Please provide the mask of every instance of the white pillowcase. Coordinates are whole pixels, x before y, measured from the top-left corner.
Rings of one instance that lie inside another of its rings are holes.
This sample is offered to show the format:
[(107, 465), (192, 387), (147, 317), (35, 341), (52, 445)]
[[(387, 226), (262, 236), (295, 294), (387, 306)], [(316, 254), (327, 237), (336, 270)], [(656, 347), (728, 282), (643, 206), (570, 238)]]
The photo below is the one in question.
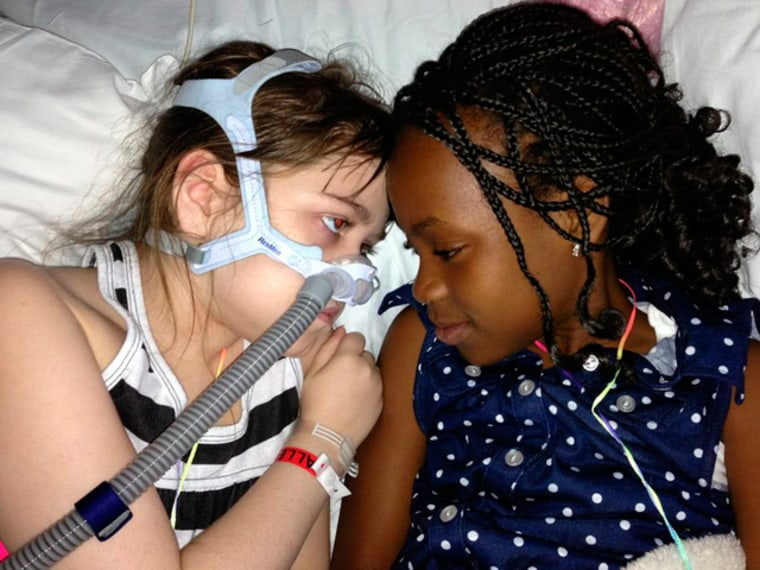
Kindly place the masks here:
[[(138, 81), (127, 81), (105, 60), (88, 50), (43, 30), (26, 27), (0, 17), (0, 110), (3, 135), (0, 140), (0, 255), (40, 260), (50, 239), (55, 235), (55, 224), (75, 215), (82, 215), (97, 199), (97, 193), (114, 183), (121, 171), (122, 158), (119, 147), (130, 125), (131, 110), (147, 99), (146, 87)], [(52, 259), (63, 262), (74, 262), (74, 258), (60, 253)], [(164, 67), (167, 62), (163, 61), (153, 69)]]

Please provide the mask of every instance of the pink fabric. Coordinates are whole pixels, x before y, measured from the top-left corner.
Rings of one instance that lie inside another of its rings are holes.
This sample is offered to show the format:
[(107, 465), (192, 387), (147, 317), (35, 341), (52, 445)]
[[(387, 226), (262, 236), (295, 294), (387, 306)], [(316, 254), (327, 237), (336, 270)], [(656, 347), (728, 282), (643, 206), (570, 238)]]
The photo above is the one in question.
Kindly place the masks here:
[(1, 561), (8, 557), (9, 553), (1, 541), (0, 542), (0, 561)]
[(596, 19), (601, 22), (605, 22), (615, 18), (624, 18), (631, 22), (639, 29), (654, 55), (658, 57), (660, 53), (664, 6), (664, 0), (563, 0), (568, 4), (578, 7), (585, 10)]

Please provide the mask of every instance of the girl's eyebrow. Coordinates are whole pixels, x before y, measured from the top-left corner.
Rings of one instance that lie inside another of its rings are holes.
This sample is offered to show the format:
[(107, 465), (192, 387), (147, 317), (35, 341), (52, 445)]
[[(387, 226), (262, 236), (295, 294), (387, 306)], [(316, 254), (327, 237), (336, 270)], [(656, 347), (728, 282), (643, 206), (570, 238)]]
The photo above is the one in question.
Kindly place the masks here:
[(353, 200), (352, 197), (336, 195), (328, 192), (324, 192), (325, 195), (332, 199), (350, 207), (359, 221), (364, 222), (371, 220), (371, 215), (369, 209)]
[(418, 235), (423, 233), (429, 229), (438, 226), (442, 225), (444, 222), (438, 218), (433, 216), (434, 217), (429, 217), (419, 222), (414, 224), (411, 229), (410, 233), (414, 235)]

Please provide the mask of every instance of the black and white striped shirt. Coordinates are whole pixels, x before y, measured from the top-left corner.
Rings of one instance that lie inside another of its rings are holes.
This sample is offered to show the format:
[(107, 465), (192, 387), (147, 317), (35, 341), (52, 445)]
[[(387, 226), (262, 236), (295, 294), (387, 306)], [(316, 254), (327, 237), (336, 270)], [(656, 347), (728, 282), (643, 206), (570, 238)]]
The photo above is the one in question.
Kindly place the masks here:
[[(298, 415), (298, 402), (303, 376), (299, 360), (282, 358), (242, 396), (242, 415), (234, 425), (214, 426), (202, 437), (178, 501), (175, 533), (181, 547), (227, 511), (255, 482), (271, 464), (289, 434)], [(189, 402), (179, 381), (159, 352), (148, 325), (135, 247), (131, 242), (113, 242), (91, 247), (85, 257), (85, 265), (97, 267), (100, 293), (123, 317), (127, 324), (126, 338), (118, 353), (102, 374), (129, 437), (138, 453), (165, 430)], [(169, 514), (174, 503), (186, 455), (180, 463), (166, 473), (155, 485)]]

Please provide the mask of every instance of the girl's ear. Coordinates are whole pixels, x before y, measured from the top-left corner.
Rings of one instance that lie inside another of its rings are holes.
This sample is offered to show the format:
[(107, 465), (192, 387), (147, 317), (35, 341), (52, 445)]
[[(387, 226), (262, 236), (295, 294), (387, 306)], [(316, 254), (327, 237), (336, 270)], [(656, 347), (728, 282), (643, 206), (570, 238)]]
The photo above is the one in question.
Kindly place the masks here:
[(186, 153), (180, 160), (174, 176), (173, 193), (176, 214), (181, 232), (189, 238), (196, 238), (202, 242), (209, 238), (214, 217), (222, 210), (229, 186), (227, 182), (223, 167), (214, 154), (204, 149), (195, 149)]
[[(602, 242), (607, 228), (607, 218), (588, 209), (587, 214), (591, 233), (590, 238), (592, 242)], [(596, 187), (596, 183), (590, 178), (584, 175), (580, 175), (575, 178), (574, 184), (578, 190), (585, 193)], [(566, 212), (570, 219), (568, 231), (577, 237), (581, 237), (581, 229), (579, 220), (575, 212), (570, 211)], [(595, 199), (596, 202), (605, 207), (609, 206), (609, 197), (605, 195)]]

